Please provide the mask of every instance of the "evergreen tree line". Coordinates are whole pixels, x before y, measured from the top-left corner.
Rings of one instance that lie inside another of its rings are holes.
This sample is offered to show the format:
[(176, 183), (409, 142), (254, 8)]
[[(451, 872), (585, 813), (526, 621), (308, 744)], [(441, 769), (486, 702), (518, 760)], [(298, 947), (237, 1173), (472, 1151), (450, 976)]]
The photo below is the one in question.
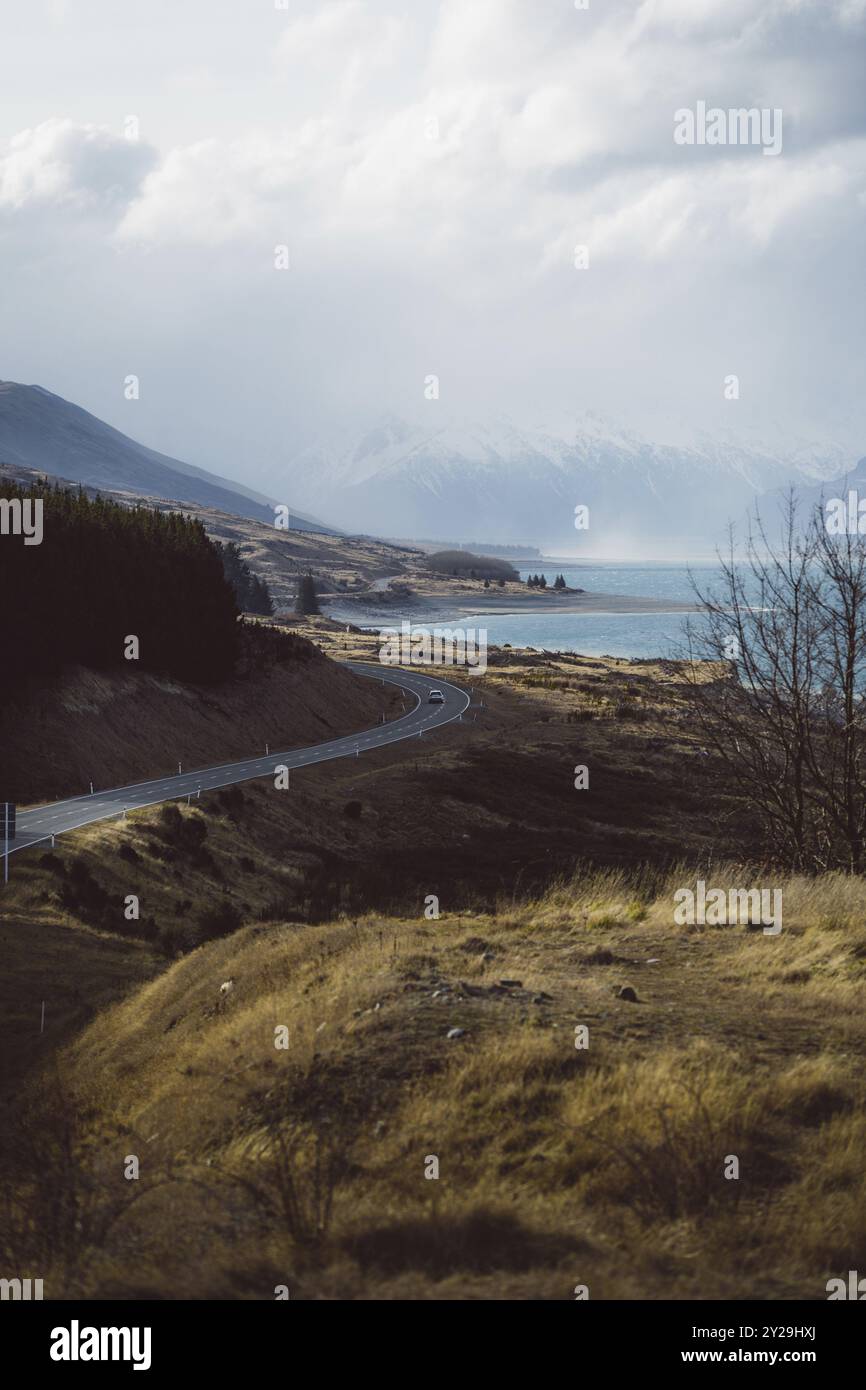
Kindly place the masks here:
[[(177, 513), (162, 513), (142, 507), (126, 508), (104, 498), (46, 485), (27, 489), (0, 482), (0, 499), (43, 500), (43, 536), (41, 544), (28, 546), (21, 535), (0, 533), (0, 680), (6, 685), (25, 676), (57, 673), (65, 664), (78, 663), (99, 669), (116, 668), (157, 671), (190, 681), (213, 682), (232, 674), (239, 640), (235, 598), (225, 576), (220, 550), (208, 538), (201, 523)], [(140, 659), (129, 662), (124, 655), (127, 637), (138, 637)]]
[(265, 581), (254, 574), (247, 563), (243, 559), (238, 545), (232, 541), (220, 545), (224, 574), (233, 590), (238, 608), (242, 612), (266, 616), (273, 615), (274, 606), (269, 589)]
[(447, 550), (433, 553), (427, 557), (426, 566), (436, 573), (449, 574), (453, 577), (486, 578), (492, 580), (515, 581), (519, 579), (519, 572), (507, 561), (494, 557), (461, 550)]
[[(534, 574), (527, 577), (526, 583), (528, 587), (534, 587), (546, 589), (548, 586), (545, 574)], [(552, 586), (553, 590), (564, 590), (567, 586), (564, 575), (560, 573), (556, 577)]]

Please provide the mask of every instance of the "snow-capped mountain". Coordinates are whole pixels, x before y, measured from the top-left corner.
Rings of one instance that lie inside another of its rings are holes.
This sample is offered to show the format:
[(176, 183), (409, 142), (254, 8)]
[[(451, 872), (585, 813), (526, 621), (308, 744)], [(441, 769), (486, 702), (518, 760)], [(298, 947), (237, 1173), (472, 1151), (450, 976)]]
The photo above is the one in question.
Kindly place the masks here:
[[(554, 428), (526, 429), (500, 417), (491, 425), (459, 421), (425, 427), (388, 416), (370, 429), (310, 445), (292, 457), (270, 486), (285, 485), (305, 508), (324, 510), (338, 525), (357, 531), (404, 536), (483, 537), (494, 543), (534, 541), (551, 553), (573, 551), (587, 555), (697, 555), (723, 541), (728, 521), (739, 521), (758, 497), (789, 485), (820, 482), (851, 468), (857, 457), (836, 446), (821, 450), (796, 440), (786, 451), (729, 439), (696, 438), (679, 444), (653, 443), (589, 415)], [(575, 530), (575, 506), (589, 507), (589, 530)]]

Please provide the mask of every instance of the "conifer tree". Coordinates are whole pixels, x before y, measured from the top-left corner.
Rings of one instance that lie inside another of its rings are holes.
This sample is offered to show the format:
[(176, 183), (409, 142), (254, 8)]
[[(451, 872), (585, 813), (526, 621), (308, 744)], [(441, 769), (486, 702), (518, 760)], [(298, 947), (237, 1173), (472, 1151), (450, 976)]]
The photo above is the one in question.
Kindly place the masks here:
[(295, 608), (296, 613), (302, 616), (315, 615), (319, 614), (320, 610), (317, 597), (315, 583), (312, 574), (308, 573), (300, 578)]
[[(0, 680), (7, 689), (23, 676), (55, 674), (72, 663), (94, 668), (160, 671), (182, 679), (205, 682), (222, 680), (232, 673), (238, 650), (237, 609), (232, 590), (225, 577), (220, 549), (209, 540), (201, 523), (178, 512), (160, 512), (144, 506), (125, 507), (103, 497), (41, 484), (26, 489), (10, 483), (0, 483), (0, 497), (7, 506), (42, 503), (42, 539), (40, 545), (24, 546), (23, 537), (12, 533), (0, 536), (0, 652)], [(138, 659), (130, 662), (124, 657), (126, 639), (133, 634), (138, 640)]]

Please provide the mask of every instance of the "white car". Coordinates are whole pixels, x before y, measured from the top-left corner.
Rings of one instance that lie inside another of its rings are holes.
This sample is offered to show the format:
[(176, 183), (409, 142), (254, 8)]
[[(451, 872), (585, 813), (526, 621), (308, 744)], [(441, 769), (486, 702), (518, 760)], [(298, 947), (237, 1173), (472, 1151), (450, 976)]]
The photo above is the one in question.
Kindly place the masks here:
[(428, 703), (435, 704), (445, 703), (445, 698), (443, 692), (437, 689), (432, 689), (428, 695)]

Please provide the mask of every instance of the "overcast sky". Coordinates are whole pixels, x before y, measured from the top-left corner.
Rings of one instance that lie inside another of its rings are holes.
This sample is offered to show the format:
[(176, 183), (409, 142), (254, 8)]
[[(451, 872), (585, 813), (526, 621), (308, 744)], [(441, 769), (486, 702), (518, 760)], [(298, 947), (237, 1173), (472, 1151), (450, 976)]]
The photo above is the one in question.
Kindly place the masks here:
[[(569, 0), (360, 0), (119, 0), (0, 0), (0, 253), (2, 257), (2, 378), (44, 384), (154, 447), (255, 484), (276, 462), (321, 432), (389, 412), (414, 419), (425, 409), (424, 377), (438, 375), (442, 412), (486, 420), (500, 411), (537, 426), (570, 411), (596, 410), (666, 440), (680, 428), (797, 436), (866, 452), (863, 333), (866, 196), (866, 0), (590, 0), (586, 12)], [(674, 112), (698, 104), (782, 109), (783, 151), (675, 144)], [(123, 399), (126, 375), (140, 377), (140, 400)], [(289, 246), (290, 270), (274, 269), (274, 246)], [(726, 375), (739, 376), (740, 400), (723, 399)], [(575, 269), (574, 246), (589, 247), (589, 269)]]

